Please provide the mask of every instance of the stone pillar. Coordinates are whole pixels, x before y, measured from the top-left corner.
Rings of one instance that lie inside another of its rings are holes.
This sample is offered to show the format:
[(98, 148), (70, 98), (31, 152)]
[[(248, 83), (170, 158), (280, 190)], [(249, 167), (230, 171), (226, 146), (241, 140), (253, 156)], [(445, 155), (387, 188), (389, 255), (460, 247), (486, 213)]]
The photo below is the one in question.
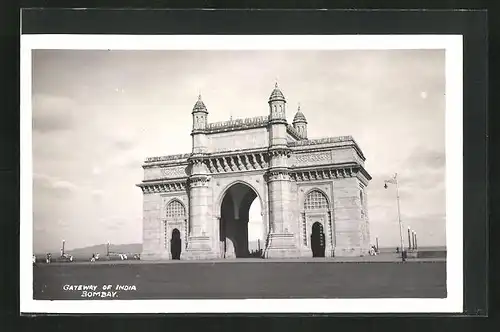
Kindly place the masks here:
[(212, 212), (211, 191), (209, 186), (209, 182), (211, 178), (201, 156), (196, 155), (192, 155), (190, 162), (192, 166), (192, 173), (188, 180), (189, 188), (189, 231), (188, 244), (186, 250), (181, 253), (181, 259), (191, 260), (212, 259), (217, 258), (218, 248), (213, 247), (214, 242), (212, 237), (217, 235), (212, 232), (212, 225), (213, 219)]
[(265, 255), (266, 258), (300, 257), (300, 251), (297, 244), (297, 240), (292, 223), (297, 221), (293, 219), (293, 213), (291, 207), (291, 182), (289, 173), (288, 158), (290, 154), (290, 150), (287, 144), (286, 99), (276, 83), (268, 101), (269, 107), (269, 161), (268, 165), (269, 169), (267, 174), (268, 188), (270, 230)]
[(294, 232), (295, 228), (292, 223), (296, 222), (293, 218), (291, 203), (291, 186), (290, 179), (287, 168), (279, 166), (279, 159), (287, 158), (287, 150), (273, 150), (271, 153), (271, 165), (272, 167), (268, 173), (269, 216), (271, 229), (269, 235), (269, 240), (265, 255), (266, 258), (271, 258), (300, 257), (300, 251), (297, 245), (297, 238)]

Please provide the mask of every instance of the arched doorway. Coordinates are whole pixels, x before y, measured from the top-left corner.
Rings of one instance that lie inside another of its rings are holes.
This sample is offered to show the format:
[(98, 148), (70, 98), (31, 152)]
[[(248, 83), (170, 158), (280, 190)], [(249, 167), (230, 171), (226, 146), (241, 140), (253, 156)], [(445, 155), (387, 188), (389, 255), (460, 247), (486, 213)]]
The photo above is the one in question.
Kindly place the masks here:
[(177, 228), (174, 228), (171, 235), (170, 246), (172, 258), (174, 260), (180, 260), (180, 257), (182, 249), (182, 242), (180, 232)]
[(187, 226), (187, 216), (186, 209), (183, 203), (176, 199), (172, 199), (167, 205), (165, 210), (164, 231), (164, 236), (165, 248), (171, 255), (171, 259), (179, 259), (183, 248), (187, 243), (187, 237), (188, 233)]
[(311, 250), (312, 248), (313, 257), (325, 257), (325, 236), (323, 226), (320, 222), (316, 222), (312, 225), (311, 236)]
[(302, 230), (301, 232), (304, 246), (310, 249), (313, 257), (326, 257), (326, 251), (328, 248), (328, 258), (332, 255), (333, 241), (331, 233), (331, 215), (328, 198), (324, 192), (318, 189), (313, 189), (307, 193), (304, 202), (304, 207), (302, 213)]
[(263, 246), (263, 242), (259, 239), (253, 241), (249, 241), (249, 221), (253, 230), (259, 222), (262, 224), (262, 217), (260, 209), (260, 202), (256, 203), (258, 208), (253, 204), (252, 212), (258, 211), (258, 215), (250, 215), (250, 209), (253, 203), (258, 196), (252, 187), (243, 183), (238, 182), (232, 185), (225, 191), (221, 204), (221, 211), (219, 229), (219, 235), (222, 258), (236, 258), (261, 257), (258, 253)]

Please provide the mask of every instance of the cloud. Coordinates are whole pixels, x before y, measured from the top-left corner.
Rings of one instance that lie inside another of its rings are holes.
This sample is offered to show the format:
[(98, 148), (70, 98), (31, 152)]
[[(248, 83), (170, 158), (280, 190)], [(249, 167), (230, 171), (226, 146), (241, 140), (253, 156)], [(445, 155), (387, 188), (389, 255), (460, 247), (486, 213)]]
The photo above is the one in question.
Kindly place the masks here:
[(41, 94), (35, 94), (32, 99), (33, 107), (33, 131), (46, 132), (59, 131), (72, 129), (76, 123), (75, 118), (75, 104), (72, 98), (53, 95)]
[(122, 139), (118, 139), (114, 141), (113, 147), (117, 149), (118, 150), (123, 150), (127, 151), (132, 149), (135, 145), (135, 144), (136, 143), (131, 140)]
[(405, 167), (412, 169), (441, 169), (445, 167), (446, 160), (445, 151), (440, 151), (428, 148), (429, 147), (416, 147), (412, 152), (405, 162)]
[[(53, 194), (59, 198), (68, 196), (73, 194), (78, 191), (79, 187), (73, 183), (69, 181), (59, 179), (48, 175), (35, 173), (33, 177), (34, 188), (43, 190), (48, 191)], [(34, 196), (37, 197), (37, 195)]]

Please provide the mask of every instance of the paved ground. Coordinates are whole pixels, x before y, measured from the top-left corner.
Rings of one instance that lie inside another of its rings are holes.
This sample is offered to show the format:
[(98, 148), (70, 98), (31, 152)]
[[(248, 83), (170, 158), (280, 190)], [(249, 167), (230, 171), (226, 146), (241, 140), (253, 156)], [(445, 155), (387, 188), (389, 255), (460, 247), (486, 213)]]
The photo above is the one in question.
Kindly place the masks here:
[[(446, 298), (446, 266), (445, 261), (412, 260), (404, 263), (379, 259), (378, 261), (337, 261), (316, 259), (285, 261), (253, 260), (192, 263), (174, 263), (158, 264), (140, 261), (132, 261), (97, 263), (73, 263), (39, 264), (34, 268), (34, 299), (186, 299), (221, 298), (231, 299), (240, 298), (427, 298)], [(65, 285), (96, 285), (95, 293), (89, 289), (85, 295), (82, 290), (64, 290)], [(116, 285), (124, 285), (135, 286), (136, 290), (126, 291), (116, 291)], [(110, 292), (100, 293), (103, 285), (112, 285)]]

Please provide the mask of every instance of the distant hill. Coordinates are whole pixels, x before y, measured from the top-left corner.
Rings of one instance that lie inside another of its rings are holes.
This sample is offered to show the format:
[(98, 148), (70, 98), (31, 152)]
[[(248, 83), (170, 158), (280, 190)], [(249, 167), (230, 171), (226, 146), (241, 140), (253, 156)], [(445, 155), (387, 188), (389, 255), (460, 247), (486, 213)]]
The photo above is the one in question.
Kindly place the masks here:
[[(65, 252), (75, 257), (91, 257), (93, 253), (98, 253), (101, 255), (106, 255), (106, 244), (101, 244), (82, 248), (71, 249), (65, 250)], [(109, 249), (111, 253), (142, 253), (142, 244), (138, 243), (134, 243), (132, 244), (111, 244)], [(53, 256), (60, 254), (60, 250), (56, 250), (51, 252)], [(37, 253), (40, 254), (46, 254), (44, 253)]]

